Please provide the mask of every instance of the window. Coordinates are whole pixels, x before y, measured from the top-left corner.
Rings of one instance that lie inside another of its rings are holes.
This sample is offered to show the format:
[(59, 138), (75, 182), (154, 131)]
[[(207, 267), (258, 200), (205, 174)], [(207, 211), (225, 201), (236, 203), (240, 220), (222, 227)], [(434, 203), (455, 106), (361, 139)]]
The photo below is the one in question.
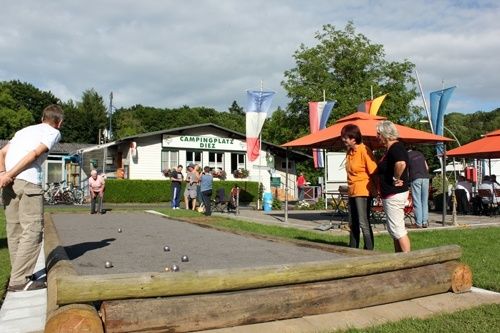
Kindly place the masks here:
[(186, 151), (186, 165), (188, 165), (191, 163), (195, 164), (202, 165), (202, 152), (200, 151)]
[(246, 154), (240, 153), (232, 153), (231, 156), (231, 172), (235, 173), (234, 172), (235, 170), (242, 169), (246, 169)]
[[(282, 170), (286, 170), (286, 161), (284, 160), (281, 161), (281, 166)], [(289, 160), (288, 163), (289, 168), (287, 169), (292, 170), (293, 168), (293, 162)]]
[(64, 179), (63, 174), (63, 170), (64, 166), (62, 162), (63, 161), (53, 161), (47, 160), (47, 167), (46, 171), (47, 173), (46, 182), (49, 183), (56, 182), (60, 182)]
[(208, 166), (212, 169), (217, 169), (224, 170), (224, 166), (223, 159), (224, 153), (209, 152), (209, 161)]
[(179, 163), (179, 152), (176, 150), (162, 150), (161, 155), (161, 170), (169, 169), (173, 169), (177, 167)]

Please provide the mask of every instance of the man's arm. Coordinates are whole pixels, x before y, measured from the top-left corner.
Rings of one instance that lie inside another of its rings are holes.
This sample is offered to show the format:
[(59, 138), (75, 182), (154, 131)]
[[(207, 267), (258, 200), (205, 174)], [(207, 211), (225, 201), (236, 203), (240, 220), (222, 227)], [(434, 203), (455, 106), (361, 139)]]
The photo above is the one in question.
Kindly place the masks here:
[(4, 174), (6, 172), (5, 161), (5, 157), (8, 151), (10, 145), (8, 142), (0, 151), (0, 176)]
[(36, 148), (32, 150), (28, 153), (10, 170), (4, 173), (0, 177), (0, 187), (3, 187), (11, 183), (16, 176), (24, 170), (30, 165), (40, 156), (49, 151), (48, 147), (43, 144), (39, 144)]

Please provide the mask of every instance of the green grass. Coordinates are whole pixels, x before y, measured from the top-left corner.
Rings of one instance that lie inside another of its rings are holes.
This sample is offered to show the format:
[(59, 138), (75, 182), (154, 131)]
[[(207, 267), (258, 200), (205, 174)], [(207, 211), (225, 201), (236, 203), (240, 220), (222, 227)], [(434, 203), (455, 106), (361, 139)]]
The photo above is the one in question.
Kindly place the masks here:
[(465, 332), (486, 333), (499, 332), (500, 328), (500, 304), (493, 304), (491, 305), (485, 305), (470, 309), (456, 312), (449, 314), (445, 314), (437, 315), (427, 319), (406, 319), (369, 328), (342, 330), (339, 332), (350, 333), (356, 333), (360, 332), (367, 333), (399, 333), (403, 332), (408, 333), (437, 332)]
[[(463, 250), (462, 261), (470, 266), (473, 272), (474, 280), (474, 286), (500, 292), (500, 267), (498, 257), (500, 250), (500, 228), (496, 227), (489, 228), (444, 230), (438, 230), (410, 233), (413, 250), (451, 244), (459, 244)], [(343, 332), (416, 332), (490, 332), (499, 331), (500, 305), (486, 305), (450, 314), (444, 314), (425, 319), (408, 319), (361, 330), (351, 329)], [(338, 235), (324, 234), (277, 226), (271, 226), (215, 216), (209, 219), (212, 224), (218, 227), (233, 230), (239, 230), (281, 237), (319, 242), (347, 246), (348, 240), (348, 235)], [(10, 267), (5, 231), (5, 220), (3, 212), (0, 216), (0, 288), (0, 294), (4, 294), (9, 275)], [(182, 210), (159, 209), (159, 211), (174, 218), (205, 218), (197, 212)], [(375, 240), (375, 249), (384, 252), (393, 252), (393, 243), (388, 235), (376, 235)], [(49, 207), (47, 211), (79, 212), (88, 208), (74, 207), (67, 207), (61, 208)]]
[(10, 262), (7, 241), (5, 225), (5, 216), (2, 209), (2, 211), (0, 214), (0, 299), (3, 299), (7, 285), (10, 272)]
[[(461, 245), (463, 252), (461, 261), (469, 265), (473, 272), (474, 286), (481, 288), (500, 292), (500, 268), (498, 256), (500, 252), (500, 227), (491, 227), (489, 228), (433, 230), (422, 232), (411, 232), (410, 237), (413, 250), (422, 249), (452, 244)], [(231, 230), (237, 230), (294, 239), (306, 240), (344, 246), (348, 246), (348, 235), (332, 235), (277, 226), (265, 225), (216, 216), (211, 219), (215, 226)], [(375, 235), (375, 250), (386, 252), (394, 252), (393, 242), (388, 234)], [(199, 213), (182, 210), (160, 209), (159, 211), (172, 217), (200, 217)]]

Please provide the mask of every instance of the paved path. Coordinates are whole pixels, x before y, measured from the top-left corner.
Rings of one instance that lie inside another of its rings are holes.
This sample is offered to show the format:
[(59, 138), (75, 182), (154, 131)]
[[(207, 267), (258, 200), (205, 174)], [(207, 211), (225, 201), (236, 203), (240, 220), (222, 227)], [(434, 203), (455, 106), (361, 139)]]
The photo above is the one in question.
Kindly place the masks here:
[[(395, 321), (406, 318), (425, 318), (436, 314), (456, 311), (485, 304), (500, 304), (500, 293), (474, 288), (471, 292), (462, 294), (447, 293), (400, 302), (354, 310), (325, 314), (294, 319), (214, 330), (203, 332), (222, 333), (298, 332), (304, 333), (326, 331), (351, 327), (363, 328), (390, 321)], [(46, 306), (46, 290), (8, 293), (0, 310), (0, 333), (24, 333), (43, 332), (45, 322)], [(328, 211), (290, 211), (287, 222), (284, 221), (284, 211), (265, 212), (247, 209), (242, 209), (239, 216), (225, 213), (220, 215), (259, 223), (282, 226), (314, 231), (321, 233), (348, 233), (343, 229), (330, 229), (326, 231), (319, 231), (314, 228), (332, 223)], [(493, 226), (500, 226), (500, 216), (493, 217), (477, 216), (458, 216), (458, 226), (441, 225), (441, 214), (430, 213), (430, 224), (428, 229), (411, 230), (414, 232), (424, 232), (428, 230)], [(45, 259), (42, 250), (35, 270), (43, 272)], [(375, 225), (375, 233), (381, 233), (386, 232), (383, 225)], [(133, 208), (152, 209), (165, 206), (147, 205)], [(446, 219), (447, 223), (451, 223), (451, 216), (447, 215)], [(121, 204), (114, 207), (127, 207)], [(333, 222), (339, 222), (337, 218)]]
[[(303, 230), (316, 231), (320, 233), (341, 233), (348, 234), (347, 223), (346, 218), (336, 216), (332, 216), (331, 211), (325, 211), (289, 210), (287, 219), (285, 219), (285, 212), (281, 210), (266, 212), (249, 209), (240, 209), (240, 214), (228, 213), (213, 213), (231, 218), (246, 220), (251, 222), (295, 228)], [(430, 230), (437, 230), (463, 228), (488, 227), (493, 226), (500, 226), (500, 216), (493, 216), (457, 215), (456, 222), (454, 226), (451, 215), (446, 215), (445, 220), (445, 225), (442, 224), (442, 215), (434, 212), (429, 212), (429, 228), (423, 229), (411, 229), (410, 232), (424, 232)], [(386, 233), (385, 225), (380, 223), (373, 224), (374, 233)], [(334, 227), (324, 231), (318, 230), (321, 227), (327, 227), (331, 225)]]

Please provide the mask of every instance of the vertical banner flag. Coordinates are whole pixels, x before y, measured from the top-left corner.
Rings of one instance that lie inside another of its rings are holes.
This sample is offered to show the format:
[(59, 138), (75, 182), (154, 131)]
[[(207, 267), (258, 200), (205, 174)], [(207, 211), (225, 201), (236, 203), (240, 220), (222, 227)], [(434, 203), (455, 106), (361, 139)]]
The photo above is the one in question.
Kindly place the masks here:
[(384, 95), (378, 97), (372, 100), (370, 100), (363, 102), (358, 105), (357, 110), (359, 112), (363, 112), (368, 113), (371, 115), (376, 116), (381, 105), (387, 95), (388, 94), (384, 94)]
[[(322, 129), (325, 129), (328, 119), (336, 101), (329, 101), (327, 102), (309, 102), (309, 118), (311, 133), (315, 133)], [(322, 154), (320, 149), (313, 148), (314, 168), (323, 168), (324, 166), (323, 154)]]
[(371, 107), (372, 101), (373, 100), (370, 100), (363, 102), (358, 105), (357, 110), (358, 112), (362, 112), (369, 113)]
[(273, 96), (274, 96), (275, 92), (269, 91), (247, 91), (246, 129), (247, 156), (250, 161), (256, 160), (259, 155), (260, 149), (260, 142), (259, 138), (261, 130), (266, 119), (268, 111), (271, 105)]
[(378, 97), (373, 100), (370, 107), (369, 114), (373, 116), (376, 116), (381, 105), (387, 95), (388, 94), (384, 94), (384, 95)]
[[(430, 104), (431, 120), (434, 131), (434, 135), (435, 134), (443, 136), (444, 132), (444, 114), (446, 110), (449, 101), (453, 92), (456, 87), (454, 86), (441, 90), (435, 91), (430, 93)], [(437, 154), (440, 156), (443, 154), (444, 148), (443, 142), (436, 145)]]

